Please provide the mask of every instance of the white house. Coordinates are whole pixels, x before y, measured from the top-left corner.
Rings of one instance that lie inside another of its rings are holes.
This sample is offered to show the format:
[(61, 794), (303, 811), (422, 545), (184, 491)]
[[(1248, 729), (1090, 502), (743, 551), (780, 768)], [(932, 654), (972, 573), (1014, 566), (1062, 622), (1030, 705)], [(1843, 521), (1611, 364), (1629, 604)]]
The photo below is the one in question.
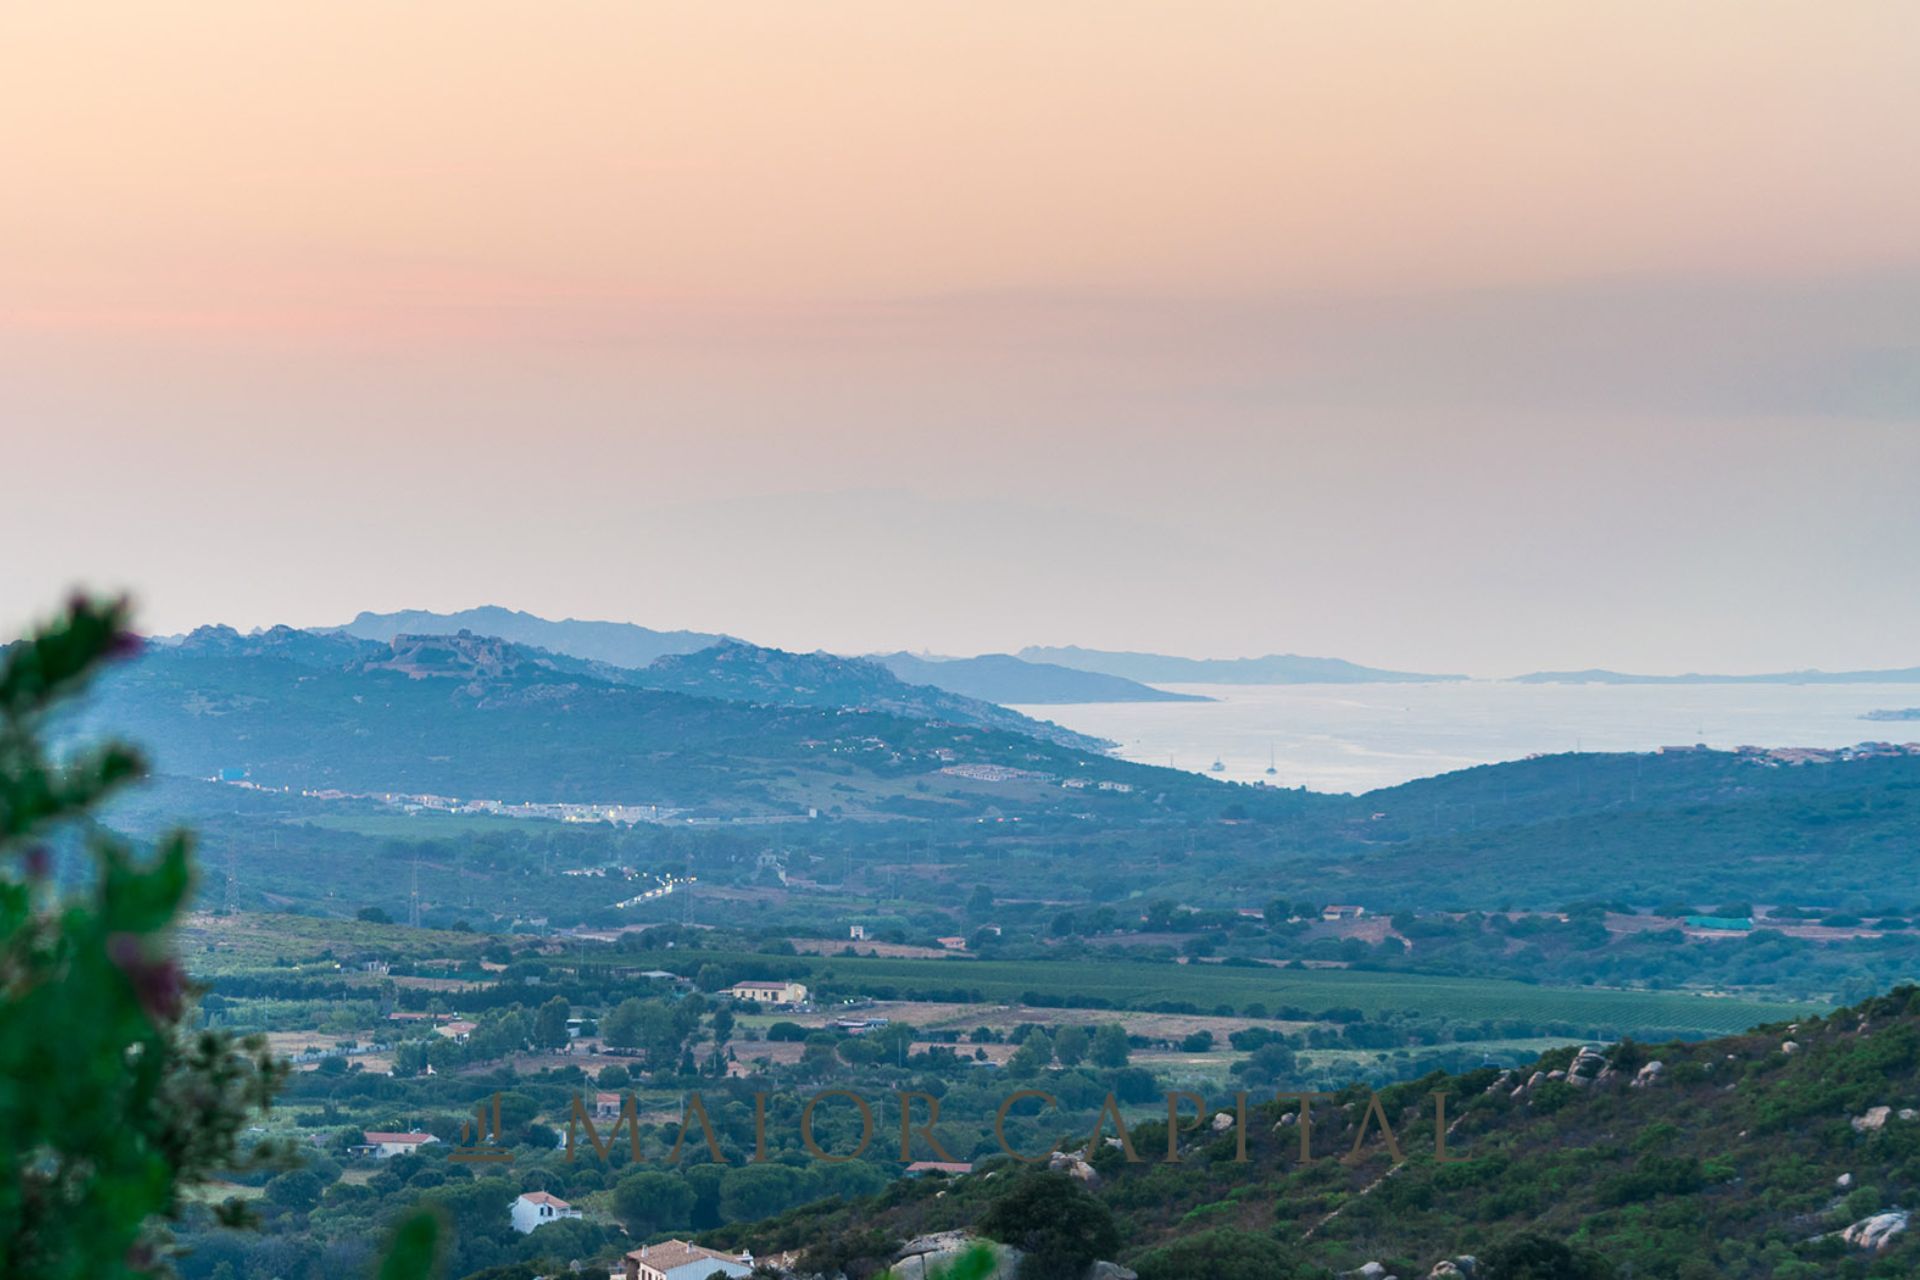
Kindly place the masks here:
[(581, 1218), (581, 1212), (571, 1207), (567, 1202), (542, 1191), (522, 1193), (511, 1205), (510, 1215), (513, 1228), (523, 1234), (531, 1232), (541, 1225), (564, 1218)]
[(758, 1003), (782, 1005), (795, 1005), (805, 1003), (808, 997), (808, 988), (802, 984), (790, 981), (778, 982), (750, 981), (738, 983), (728, 989), (728, 994), (736, 999)]
[(364, 1136), (373, 1156), (379, 1160), (414, 1153), (420, 1146), (438, 1141), (433, 1135), (422, 1132), (410, 1131), (404, 1132), (366, 1131)]
[(625, 1280), (706, 1280), (718, 1271), (732, 1278), (752, 1275), (752, 1255), (731, 1255), (679, 1240), (670, 1240), (629, 1251), (623, 1258)]

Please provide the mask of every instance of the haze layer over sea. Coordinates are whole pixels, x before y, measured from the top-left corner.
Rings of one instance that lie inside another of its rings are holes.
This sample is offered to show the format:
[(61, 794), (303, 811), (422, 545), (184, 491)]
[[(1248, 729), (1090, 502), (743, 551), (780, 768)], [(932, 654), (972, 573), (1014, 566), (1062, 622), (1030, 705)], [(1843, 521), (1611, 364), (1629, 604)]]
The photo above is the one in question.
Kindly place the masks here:
[(1466, 681), (1434, 684), (1252, 685), (1167, 685), (1170, 690), (1207, 695), (1214, 702), (1074, 704), (1014, 709), (1120, 743), (1117, 754), (1129, 760), (1209, 773), (1216, 759), (1226, 767), (1213, 777), (1333, 792), (1360, 792), (1475, 765), (1568, 751), (1643, 751), (1671, 745), (1839, 747), (1866, 741), (1920, 741), (1920, 722), (1873, 722), (1860, 717), (1869, 710), (1920, 706), (1920, 684), (1791, 685), (1751, 684), (1572, 685)]

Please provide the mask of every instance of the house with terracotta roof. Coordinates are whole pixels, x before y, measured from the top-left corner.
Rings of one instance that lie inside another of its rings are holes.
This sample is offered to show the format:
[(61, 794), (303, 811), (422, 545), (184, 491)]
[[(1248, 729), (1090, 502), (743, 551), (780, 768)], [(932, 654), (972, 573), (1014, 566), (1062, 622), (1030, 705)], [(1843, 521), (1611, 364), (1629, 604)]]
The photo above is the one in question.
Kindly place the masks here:
[(751, 1276), (753, 1266), (751, 1254), (735, 1255), (709, 1249), (682, 1240), (670, 1240), (662, 1243), (643, 1246), (624, 1255), (624, 1280), (707, 1280), (717, 1272), (733, 1278)]
[(366, 1131), (364, 1149), (379, 1160), (414, 1153), (420, 1146), (439, 1141), (432, 1134), (415, 1131)]
[(524, 1235), (547, 1223), (566, 1218), (579, 1218), (583, 1215), (567, 1202), (543, 1191), (534, 1191), (521, 1194), (510, 1206), (510, 1217), (513, 1228)]

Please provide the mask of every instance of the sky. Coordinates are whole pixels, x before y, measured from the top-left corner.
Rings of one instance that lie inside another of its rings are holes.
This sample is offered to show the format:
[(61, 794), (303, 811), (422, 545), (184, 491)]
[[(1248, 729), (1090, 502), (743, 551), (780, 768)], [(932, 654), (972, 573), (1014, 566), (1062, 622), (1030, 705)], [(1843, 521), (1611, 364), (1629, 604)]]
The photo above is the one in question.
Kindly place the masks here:
[(334, 0), (323, 6), (77, 0), (0, 9), (0, 629), (44, 615), (73, 584), (133, 591), (149, 629), (341, 623), (363, 609), (508, 607), (727, 632), (786, 647), (967, 653), (1063, 643), (1217, 656), (1285, 651), (1487, 676), (1546, 667), (1739, 671), (1920, 665), (1920, 74), (1920, 5), (1723, 3), (1031, 3), (392, 3)]

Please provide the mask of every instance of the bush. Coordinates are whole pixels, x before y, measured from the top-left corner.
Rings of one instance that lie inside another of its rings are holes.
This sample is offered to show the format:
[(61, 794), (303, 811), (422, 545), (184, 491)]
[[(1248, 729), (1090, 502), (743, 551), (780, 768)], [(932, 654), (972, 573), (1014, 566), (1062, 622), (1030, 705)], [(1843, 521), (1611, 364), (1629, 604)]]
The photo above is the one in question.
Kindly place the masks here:
[(977, 1227), (989, 1237), (1024, 1251), (1019, 1274), (1022, 1280), (1053, 1280), (1057, 1277), (1077, 1275), (1097, 1259), (1112, 1255), (1119, 1245), (1119, 1234), (1108, 1209), (1067, 1174), (1042, 1170), (1022, 1178), (990, 1205)]
[(1535, 1232), (1521, 1232), (1498, 1243), (1480, 1259), (1479, 1275), (1485, 1280), (1602, 1280), (1611, 1275), (1611, 1269), (1595, 1255), (1586, 1251), (1576, 1251), (1561, 1241)]
[(1197, 1276), (1211, 1280), (1288, 1280), (1299, 1272), (1293, 1256), (1270, 1237), (1227, 1227), (1199, 1232), (1150, 1250), (1135, 1261), (1133, 1268), (1141, 1280), (1194, 1280)]

